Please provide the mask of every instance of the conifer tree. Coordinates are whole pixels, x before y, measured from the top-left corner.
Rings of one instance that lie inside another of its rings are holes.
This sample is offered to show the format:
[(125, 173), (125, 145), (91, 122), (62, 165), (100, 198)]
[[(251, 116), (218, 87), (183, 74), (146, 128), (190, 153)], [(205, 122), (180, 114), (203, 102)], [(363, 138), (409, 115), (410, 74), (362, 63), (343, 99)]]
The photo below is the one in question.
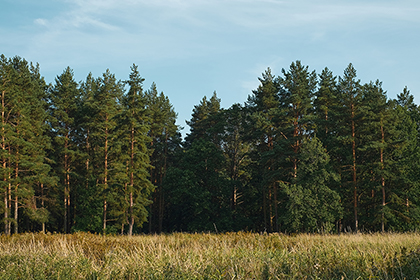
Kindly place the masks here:
[(150, 162), (152, 167), (150, 171), (150, 179), (155, 188), (152, 198), (153, 202), (150, 206), (149, 227), (149, 232), (161, 232), (163, 227), (163, 223), (165, 208), (165, 197), (163, 185), (163, 178), (165, 177), (168, 166), (168, 159), (170, 150), (169, 147), (173, 137), (176, 135), (178, 128), (175, 123), (177, 115), (168, 97), (162, 92), (159, 94), (155, 83), (152, 83), (151, 87), (146, 93), (146, 103), (147, 113), (149, 117), (149, 130), (148, 135), (150, 139), (148, 146), (151, 152)]
[(102, 229), (105, 233), (106, 231), (107, 222), (109, 217), (107, 216), (109, 209), (108, 200), (111, 196), (113, 190), (111, 188), (112, 184), (110, 174), (110, 168), (115, 159), (115, 155), (112, 150), (114, 138), (113, 131), (115, 131), (116, 122), (115, 117), (120, 111), (119, 99), (120, 100), (124, 90), (122, 82), (116, 79), (114, 74), (110, 73), (109, 68), (97, 82), (97, 89), (94, 95), (92, 106), (94, 111), (91, 125), (93, 130), (90, 134), (92, 141), (91, 140), (92, 147), (95, 153), (96, 167), (100, 169), (98, 180), (99, 186), (101, 189), (101, 196), (103, 200), (103, 216), (102, 221), (103, 225)]
[(164, 181), (170, 202), (170, 208), (168, 212), (173, 229), (180, 231), (193, 231), (228, 230), (226, 217), (225, 214), (230, 211), (229, 198), (224, 200), (225, 196), (223, 194), (227, 183), (221, 171), (224, 161), (224, 157), (221, 151), (211, 141), (204, 139), (196, 139), (189, 148), (184, 151), (177, 166), (169, 169), (168, 174)]
[(120, 173), (122, 173), (124, 188), (123, 194), (125, 199), (125, 219), (129, 225), (128, 234), (132, 236), (135, 220), (140, 227), (146, 221), (148, 213), (146, 207), (152, 202), (148, 199), (154, 187), (149, 180), (150, 161), (147, 146), (151, 139), (147, 136), (149, 126), (146, 105), (146, 101), (142, 86), (144, 79), (140, 76), (137, 65), (131, 67), (130, 79), (126, 83), (129, 87), (128, 91), (121, 99), (122, 109), (121, 113), (117, 115), (117, 123), (116, 132), (118, 139), (120, 154), (118, 158)]
[[(309, 176), (304, 173), (298, 174), (301, 149), (301, 145), (305, 139), (309, 139), (315, 127), (313, 119), (313, 106), (312, 101), (315, 95), (317, 83), (317, 77), (315, 71), (310, 72), (308, 66), (303, 66), (299, 60), (291, 64), (289, 70), (282, 69), (282, 76), (278, 76), (279, 89), (279, 108), (282, 121), (278, 129), (281, 135), (278, 139), (278, 144), (275, 152), (277, 160), (276, 162), (277, 176), (281, 189), (283, 198), (282, 205), (282, 212), (291, 213), (287, 207), (295, 197), (291, 191), (294, 187), (299, 188), (299, 186), (304, 189), (304, 193), (310, 192), (311, 186), (297, 183), (305, 180), (297, 176)], [(298, 219), (298, 216), (292, 217), (294, 215), (298, 215), (298, 211), (288, 218), (293, 219)], [(285, 226), (292, 226), (288, 222), (282, 219)], [(295, 224), (292, 228), (297, 229)], [(318, 203), (315, 197), (314, 202)]]
[(46, 205), (45, 201), (54, 201), (53, 197), (48, 197), (49, 191), (47, 191), (57, 184), (57, 178), (52, 173), (52, 159), (48, 157), (49, 153), (52, 149), (52, 140), (48, 132), (49, 128), (48, 122), (50, 121), (48, 114), (48, 100), (47, 85), (40, 73), (40, 68), (39, 64), (33, 65), (31, 62), (30, 67), (31, 77), (36, 89), (36, 99), (40, 102), (37, 104), (31, 104), (37, 107), (30, 109), (33, 114), (32, 118), (37, 119), (36, 125), (33, 126), (34, 132), (32, 143), (36, 143), (33, 147), (34, 149), (32, 157), (34, 162), (32, 169), (33, 186), (34, 190), (29, 207), (26, 208), (26, 213), (30, 220), (35, 224), (30, 227), (39, 229), (39, 224), (41, 224), (41, 231), (45, 233), (47, 224), (50, 226), (51, 209)]
[[(248, 168), (250, 162), (249, 155), (251, 148), (251, 144), (244, 140), (245, 129), (244, 125), (246, 120), (246, 112), (240, 104), (233, 104), (230, 108), (221, 112), (221, 122), (224, 126), (224, 132), (222, 138), (222, 150), (225, 156), (226, 162), (226, 174), (230, 182), (230, 203), (232, 212), (233, 226), (239, 225), (240, 219), (244, 220), (248, 218), (245, 215), (252, 213), (255, 209), (251, 209), (255, 202), (255, 197), (253, 197), (250, 191), (246, 186), (249, 186), (249, 181), (251, 178)], [(244, 203), (245, 200), (250, 203)]]
[(54, 139), (56, 171), (60, 179), (60, 185), (63, 191), (64, 214), (63, 217), (63, 232), (68, 233), (72, 225), (71, 212), (71, 208), (74, 202), (70, 195), (75, 185), (73, 173), (76, 172), (74, 164), (77, 154), (77, 143), (75, 143), (77, 130), (76, 125), (76, 119), (78, 111), (79, 97), (79, 92), (78, 85), (74, 80), (73, 70), (67, 67), (60, 76), (56, 76), (55, 83), (50, 92), (50, 101), (51, 129)]
[(100, 143), (96, 137), (97, 110), (95, 97), (97, 93), (99, 80), (94, 78), (90, 72), (85, 81), (81, 82), (79, 87), (80, 95), (80, 102), (77, 113), (77, 133), (75, 141), (79, 148), (79, 154), (77, 166), (80, 179), (76, 187), (75, 194), (73, 197), (77, 204), (75, 211), (75, 221), (74, 230), (82, 230), (96, 232), (101, 232), (103, 227), (103, 223), (100, 218), (103, 210), (103, 200), (101, 197), (100, 178), (100, 174), (102, 170), (99, 158), (103, 155), (99, 153)]
[(4, 192), (4, 213), (5, 235), (11, 235), (11, 224), (12, 220), (10, 216), (11, 214), (11, 205), (12, 201), (11, 196), (11, 176), (10, 147), (11, 145), (10, 140), (12, 129), (11, 124), (9, 120), (12, 115), (13, 106), (11, 106), (11, 102), (13, 102), (13, 68), (11, 67), (9, 59), (7, 59), (3, 54), (0, 58), (0, 74), (1, 106), (1, 119), (2, 117), (1, 127), (1, 188)]
[[(357, 233), (359, 229), (358, 204), (358, 197), (359, 195), (357, 173), (357, 149), (359, 144), (358, 139), (359, 135), (360, 109), (361, 87), (360, 82), (357, 78), (356, 71), (351, 62), (344, 71), (343, 77), (339, 77), (338, 105), (334, 113), (334, 124), (337, 130), (337, 136), (342, 147), (340, 154), (341, 159), (337, 159), (341, 162), (341, 171), (338, 173), (341, 175), (343, 187), (347, 190), (346, 194), (341, 196), (353, 205), (353, 215), (354, 229)], [(350, 188), (352, 190), (351, 201), (349, 193)], [(349, 186), (348, 182), (351, 182)]]
[(46, 99), (45, 95), (46, 85), (44, 80), (39, 74), (39, 66), (29, 65), (27, 61), (18, 57), (6, 60), (3, 55), (2, 60), (2, 74), (0, 83), (3, 85), (2, 90), (2, 168), (5, 208), (7, 207), (5, 216), (6, 234), (11, 234), (11, 224), (14, 224), (14, 233), (18, 233), (22, 214), (32, 221), (44, 223), (49, 215), (45, 208), (38, 209), (38, 205), (35, 194), (36, 187), (42, 180), (41, 175), (47, 176), (50, 167), (45, 162), (46, 155), (45, 151), (48, 145), (49, 140), (45, 133), (46, 129)]
[[(169, 202), (171, 206), (171, 216), (176, 213), (180, 213), (183, 207), (178, 202), (185, 201), (187, 212), (191, 214), (188, 220), (190, 230), (206, 230), (229, 229), (231, 226), (231, 212), (229, 188), (224, 174), (224, 157), (222, 151), (223, 130), (225, 122), (222, 121), (223, 112), (220, 108), (220, 101), (215, 92), (209, 101), (206, 96), (202, 99), (199, 105), (194, 106), (191, 120), (187, 122), (191, 127), (191, 132), (187, 136), (183, 152), (179, 154), (178, 163), (168, 171), (168, 177), (165, 181), (166, 190), (170, 193), (170, 197)], [(175, 173), (182, 177), (180, 181), (185, 182), (185, 186), (173, 182)], [(190, 198), (187, 192), (194, 194), (194, 198)], [(184, 226), (180, 223), (173, 226), (179, 227)], [(177, 188), (175, 191), (171, 188)]]
[(328, 68), (324, 68), (319, 77), (319, 87), (315, 94), (315, 98), (313, 103), (314, 107), (314, 122), (317, 136), (321, 141), (328, 149), (332, 147), (333, 138), (335, 133), (334, 126), (332, 120), (335, 119), (331, 116), (334, 112), (334, 106), (336, 106), (338, 90), (337, 85), (337, 79), (333, 74)]
[(220, 102), (222, 101), (217, 97), (216, 91), (208, 101), (206, 96), (204, 96), (199, 105), (194, 106), (193, 112), (191, 120), (186, 122), (190, 127), (190, 133), (187, 135), (185, 143), (187, 147), (189, 145), (195, 140), (200, 139), (205, 139), (213, 142), (216, 146), (220, 148), (221, 135), (223, 128), (223, 123), (219, 118), (222, 116), (219, 114), (221, 111)]
[(303, 66), (299, 60), (291, 64), (289, 71), (282, 69), (283, 77), (279, 77), (280, 91), (280, 106), (282, 111), (282, 115), (285, 119), (282, 133), (285, 135), (282, 140), (287, 142), (286, 147), (288, 146), (292, 149), (293, 153), (290, 153), (290, 161), (292, 164), (292, 170), (290, 173), (293, 178), (296, 178), (298, 161), (297, 156), (299, 152), (300, 144), (305, 137), (313, 130), (314, 126), (310, 117), (312, 108), (312, 100), (314, 96), (317, 84), (317, 79), (315, 71), (309, 73), (308, 66)]
[[(381, 232), (385, 231), (386, 192), (386, 183), (387, 171), (392, 164), (391, 157), (386, 153), (391, 152), (392, 137), (395, 130), (390, 119), (386, 95), (382, 88), (382, 83), (377, 80), (375, 83), (371, 82), (363, 86), (362, 90), (361, 107), (360, 113), (362, 120), (360, 128), (360, 146), (358, 150), (360, 154), (359, 166), (361, 177), (359, 181), (363, 182), (360, 191), (366, 193), (367, 205), (375, 205), (373, 207), (381, 210), (375, 212), (369, 224), (373, 224), (380, 220), (381, 226)], [(381, 198), (380, 207), (375, 207), (377, 203), (375, 200), (377, 194), (381, 194)], [(364, 212), (365, 218), (371, 213)]]
[(416, 230), (420, 228), (420, 177), (417, 171), (420, 167), (419, 130), (420, 111), (418, 106), (414, 102), (414, 98), (406, 87), (402, 93), (398, 95), (396, 100), (393, 100), (393, 118), (399, 120), (397, 127), (398, 135), (397, 147), (393, 154), (395, 163), (392, 170), (393, 174), (392, 183), (394, 186), (394, 191), (389, 195), (390, 201), (387, 210), (389, 210), (388, 217), (388, 227), (392, 230)]
[(254, 173), (255, 184), (259, 185), (262, 198), (262, 210), (263, 222), (262, 229), (269, 231), (278, 230), (278, 214), (277, 207), (278, 203), (277, 194), (277, 182), (278, 178), (275, 178), (275, 164), (273, 158), (273, 151), (276, 137), (281, 137), (281, 131), (278, 131), (280, 116), (279, 106), (280, 106), (278, 94), (279, 90), (279, 85), (270, 68), (268, 68), (259, 80), (261, 84), (253, 91), (246, 104), (249, 114), (247, 139), (257, 147), (250, 153), (255, 165)]

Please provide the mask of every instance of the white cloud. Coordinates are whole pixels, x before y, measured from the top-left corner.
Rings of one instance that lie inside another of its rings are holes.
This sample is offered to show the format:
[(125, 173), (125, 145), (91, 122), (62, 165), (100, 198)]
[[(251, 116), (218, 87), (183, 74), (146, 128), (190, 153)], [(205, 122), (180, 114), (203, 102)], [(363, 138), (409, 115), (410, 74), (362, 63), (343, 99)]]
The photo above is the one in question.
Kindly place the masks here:
[(296, 32), (294, 28), (299, 27), (299, 32), (310, 31), (314, 39), (322, 39), (328, 30), (336, 30), (350, 24), (354, 26), (363, 25), (363, 22), (381, 19), (388, 22), (403, 20), (418, 20), (417, 10), (399, 3), (392, 4), (383, 2), (370, 4), (371, 2), (351, 4), (347, 2), (327, 1), (316, 2), (304, 0), (296, 1), (254, 0), (143, 0), (67, 0), (70, 9), (59, 13), (55, 18), (47, 19), (39, 19), (35, 21), (38, 25), (46, 26), (48, 22), (55, 32), (77, 29), (82, 32), (89, 32), (93, 27), (99, 31), (124, 32), (133, 36), (147, 34), (153, 38), (163, 36), (169, 39), (178, 37), (183, 44), (187, 41), (193, 42), (192, 38), (210, 35), (232, 34), (240, 32), (251, 35), (255, 33), (264, 34), (287, 34), (291, 31)]
[(73, 26), (73, 27), (82, 29), (83, 28), (96, 27), (103, 30), (110, 31), (116, 31), (120, 29), (116, 26), (111, 24), (109, 24), (99, 19), (97, 19), (89, 15), (84, 14), (74, 13), (74, 15), (69, 17), (65, 20), (60, 23), (65, 27), (68, 27)]
[(40, 18), (38, 18), (34, 20), (34, 23), (41, 26), (48, 26), (48, 20)]
[[(250, 77), (259, 84), (256, 79), (267, 67), (278, 68), (277, 73), (295, 59), (303, 59), (303, 55), (322, 57), (321, 52), (327, 50), (338, 58), (350, 59), (358, 53), (356, 46), (349, 52), (346, 48), (352, 37), (360, 40), (360, 36), (365, 36), (364, 44), (368, 43), (378, 46), (369, 36), (373, 33), (386, 33), (380, 27), (392, 26), (398, 31), (399, 26), (417, 25), (419, 19), (418, 14), (419, 10), (417, 2), (397, 1), (354, 1), (324, 0), (319, 1), (299, 0), (287, 1), (263, 0), (65, 0), (66, 7), (48, 17), (44, 15), (31, 21), (35, 26), (35, 32), (27, 37), (32, 37), (33, 44), (29, 44), (31, 53), (47, 58), (52, 56), (56, 62), (67, 61), (74, 63), (101, 63), (110, 59), (126, 61), (132, 60), (149, 61), (153, 63), (180, 63), (184, 60), (201, 59), (214, 63), (221, 57), (225, 59), (242, 59), (247, 60), (241, 65), (256, 69), (243, 84), (244, 88), (256, 88), (248, 83)], [(280, 54), (284, 60), (270, 59)], [(261, 62), (256, 65), (258, 58)], [(381, 52), (375, 49), (375, 53)]]

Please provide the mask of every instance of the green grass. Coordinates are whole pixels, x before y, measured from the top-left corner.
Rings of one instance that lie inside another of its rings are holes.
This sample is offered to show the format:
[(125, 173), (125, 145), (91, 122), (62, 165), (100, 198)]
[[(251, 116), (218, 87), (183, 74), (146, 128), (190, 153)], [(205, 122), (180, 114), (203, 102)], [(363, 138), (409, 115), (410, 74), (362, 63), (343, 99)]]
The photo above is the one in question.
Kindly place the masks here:
[(181, 234), (126, 236), (106, 236), (83, 233), (71, 234), (73, 235), (27, 234), (0, 237), (0, 279), (413, 279), (420, 278), (420, 235), (412, 233), (408, 234), (386, 234), (310, 235), (304, 234), (292, 236), (279, 234), (263, 235), (248, 233), (206, 234)]

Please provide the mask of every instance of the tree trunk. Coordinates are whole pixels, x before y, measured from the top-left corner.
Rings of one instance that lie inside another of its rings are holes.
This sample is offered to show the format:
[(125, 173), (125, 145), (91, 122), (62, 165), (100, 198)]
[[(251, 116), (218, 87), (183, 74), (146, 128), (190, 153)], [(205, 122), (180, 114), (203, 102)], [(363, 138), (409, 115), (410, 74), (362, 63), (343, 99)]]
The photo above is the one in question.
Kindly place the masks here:
[[(18, 234), (18, 187), (19, 185), (20, 184), (16, 183), (15, 189), (14, 212), (14, 233), (17, 234)], [(19, 169), (19, 157), (18, 159), (19, 153), (17, 149), (16, 156), (16, 162), (15, 173), (16, 179), (18, 179)]]
[[(231, 166), (231, 170), (230, 177), (232, 180), (232, 181), (236, 182), (237, 176), (237, 160), (238, 150), (235, 141), (235, 147), (232, 158)], [(236, 212), (237, 204), (237, 187), (235, 183), (233, 188), (232, 195), (232, 199), (231, 204), (232, 210)], [(235, 219), (235, 214), (234, 217)]]
[[(5, 228), (5, 233), (6, 235), (10, 235), (10, 230), (8, 226), (8, 193), (6, 176), (4, 174), (4, 179), (3, 179), (5, 187), (4, 198), (4, 203), (5, 205), (4, 210)], [(3, 170), (7, 169), (6, 168), (6, 162), (3, 162)]]
[[(151, 233), (154, 231), (153, 228), (153, 215), (154, 207), (153, 207), (155, 200), (155, 194), (157, 190), (155, 189), (153, 192), (152, 196), (153, 198), (153, 203), (150, 204), (149, 216), (148, 223), (149, 221), (148, 228), (149, 233)], [(153, 171), (153, 167), (151, 167), (150, 169), (150, 173), (151, 181), (156, 187), (156, 181), (155, 177), (156, 177)], [(154, 134), (152, 130), (150, 132), (151, 141), (150, 146), (151, 144), (151, 150), (153, 150), (154, 140)]]
[(130, 163), (130, 185), (129, 196), (130, 201), (129, 218), (129, 236), (132, 236), (134, 223), (134, 213), (133, 209), (134, 205), (133, 200), (134, 178), (134, 135), (135, 131), (133, 126), (131, 132), (131, 142)]
[(68, 164), (68, 156), (67, 152), (68, 148), (68, 133), (66, 136), (64, 148), (65, 149), (64, 160), (64, 169), (65, 173), (64, 184), (64, 233), (68, 233), (68, 217), (69, 189), (69, 183)]
[(90, 148), (89, 137), (90, 131), (88, 128), (87, 132), (86, 141), (86, 150), (87, 154), (86, 165), (86, 188), (88, 188), (89, 180), (89, 160), (90, 152)]
[(159, 233), (163, 232), (162, 231), (163, 226), (164, 208), (164, 193), (162, 185), (163, 185), (163, 177), (165, 176), (167, 168), (167, 162), (168, 146), (167, 148), (168, 142), (168, 136), (166, 128), (164, 129), (165, 133), (165, 140), (164, 157), (164, 161), (163, 170), (161, 171), (160, 178), (160, 183), (159, 202), (159, 225), (158, 223), (159, 229)]
[(329, 111), (325, 110), (325, 119), (326, 123), (325, 128), (325, 134), (326, 138), (328, 134), (328, 127), (327, 123), (328, 119), (328, 112)]
[[(18, 234), (18, 197), (19, 196), (15, 195), (15, 203), (14, 207), (15, 205), (14, 220), (15, 220), (14, 227), (14, 233), (17, 234)], [(15, 189), (16, 191), (17, 194), (18, 188), (17, 184)]]
[(299, 144), (300, 146), (299, 139), (297, 138), (299, 135), (299, 123), (298, 121), (299, 117), (298, 106), (296, 105), (294, 105), (295, 114), (295, 118), (293, 122), (294, 129), (293, 132), (293, 139), (296, 139), (295, 143), (293, 145), (293, 149), (295, 156), (293, 159), (293, 178), (296, 178), (297, 176), (297, 156), (299, 149)]
[(107, 201), (105, 198), (103, 205), (103, 233), (107, 232), (106, 231), (106, 227), (107, 215), (106, 216), (107, 212)]
[[(106, 232), (107, 218), (107, 196), (108, 180), (107, 182), (108, 176), (108, 127), (106, 127), (105, 130), (105, 138), (104, 157), (104, 195), (103, 214), (103, 230), (104, 234)], [(106, 122), (108, 122), (108, 114), (106, 117)]]
[[(269, 208), (270, 226), (269, 231), (272, 232), (275, 230), (276, 226), (276, 222), (277, 218), (276, 213), (277, 201), (277, 197), (275, 193), (274, 187), (274, 183), (272, 183), (268, 185), (269, 199)], [(272, 135), (268, 136), (268, 151), (272, 151), (274, 147), (274, 140), (272, 136), (270, 136)], [(273, 171), (272, 167), (273, 163), (272, 159), (270, 159), (268, 168), (269, 172), (273, 172)]]
[[(8, 214), (9, 214), (9, 206), (7, 180), (6, 172), (7, 166), (7, 161), (5, 156), (3, 156), (2, 161), (3, 174), (4, 188), (5, 186), (4, 193), (4, 213), (5, 233), (6, 235), (10, 235), (10, 226)], [(1, 114), (2, 120), (2, 145), (3, 155), (6, 155), (5, 130), (5, 122), (6, 124), (5, 115), (5, 91), (2, 91), (2, 110)]]
[(266, 192), (266, 188), (264, 185), (263, 190), (263, 207), (264, 223), (264, 231), (267, 231), (267, 201)]
[[(19, 184), (18, 185), (19, 172), (19, 148), (17, 145), (16, 149), (15, 166), (15, 173), (16, 183), (15, 187), (14, 212), (14, 233), (17, 234), (18, 232), (18, 190)], [(19, 138), (19, 131), (17, 128), (16, 133), (18, 136)], [(18, 128), (19, 124), (19, 120), (16, 125)]]
[[(8, 171), (8, 182), (9, 180), (8, 187), (8, 212), (10, 216), (12, 212), (12, 191), (11, 176), (12, 176), (10, 171)], [(9, 220), (7, 224), (9, 235), (11, 234), (12, 228), (11, 222), (9, 216)], [(11, 151), (10, 146), (9, 144), (8, 154), (11, 155)], [(9, 167), (11, 167), (11, 162), (9, 157), (8, 161), (9, 163)]]
[(358, 230), (358, 213), (357, 188), (356, 159), (356, 155), (355, 134), (355, 128), (354, 115), (355, 117), (354, 110), (354, 104), (351, 104), (351, 113), (352, 119), (351, 123), (352, 135), (352, 154), (353, 162), (352, 167), (353, 187), (354, 212), (355, 224), (355, 231), (357, 234)]
[(278, 232), (279, 230), (278, 219), (278, 215), (277, 198), (277, 183), (275, 182), (273, 183), (274, 199), (274, 216), (275, 214), (274, 227), (275, 231)]
[(268, 186), (268, 187), (269, 209), (269, 231), (270, 233), (273, 232), (273, 222), (274, 218), (273, 213), (273, 198), (271, 185)]
[(132, 236), (133, 232), (134, 221), (133, 208), (134, 204), (133, 203), (133, 194), (134, 193), (130, 192), (130, 211), (129, 228), (129, 236)]
[[(41, 183), (41, 205), (43, 209), (45, 207), (44, 202), (44, 185), (45, 184)], [(42, 233), (45, 233), (45, 224), (43, 221), (42, 226)]]
[[(383, 176), (381, 173), (382, 196), (382, 201), (381, 226), (381, 230), (383, 234), (385, 231), (385, 215), (384, 210), (386, 203), (385, 183), (385, 180)], [(380, 150), (380, 154), (381, 170), (385, 169), (384, 168), (383, 149), (383, 147), (382, 146)], [(381, 124), (381, 128), (382, 144), (384, 144), (384, 129), (382, 123)]]

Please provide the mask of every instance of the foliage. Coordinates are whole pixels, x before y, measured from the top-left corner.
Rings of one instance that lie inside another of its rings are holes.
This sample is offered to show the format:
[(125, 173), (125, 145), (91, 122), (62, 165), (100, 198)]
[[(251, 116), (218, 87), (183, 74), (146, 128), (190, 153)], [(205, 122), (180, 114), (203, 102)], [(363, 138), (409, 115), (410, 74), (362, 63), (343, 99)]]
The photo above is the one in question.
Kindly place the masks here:
[(184, 140), (176, 123), (177, 115), (169, 99), (153, 82), (148, 90), (143, 89), (144, 79), (134, 64), (127, 81), (120, 80), (108, 69), (97, 79), (91, 74), (81, 83), (75, 82), (73, 70), (68, 66), (49, 86), (42, 77), (39, 66), (31, 64), (19, 57), (6, 58), (3, 54), (0, 58), (0, 211), (6, 236), (18, 232), (53, 231), (65, 233), (84, 231), (110, 233), (155, 233), (181, 231), (196, 232), (223, 232), (238, 231), (302, 233), (364, 231), (415, 231), (420, 229), (420, 111), (407, 87), (393, 100), (389, 100), (380, 80), (363, 83), (358, 79), (355, 67), (350, 62), (341, 76), (335, 76), (327, 67), (318, 75), (298, 60), (276, 75), (269, 68), (258, 78), (259, 84), (250, 94), (245, 104), (234, 104), (225, 110), (215, 91), (209, 99), (205, 95), (192, 110), (191, 119), (186, 123), (191, 127)]
[(281, 183), (288, 198), (286, 207), (287, 211), (284, 216), (285, 230), (300, 232), (315, 232), (320, 231), (329, 233), (334, 228), (334, 224), (338, 219), (342, 218), (342, 208), (339, 202), (340, 198), (338, 193), (329, 188), (330, 182), (339, 180), (339, 176), (331, 170), (329, 157), (322, 145), (317, 137), (303, 141), (301, 145), (300, 162), (297, 172), (297, 178), (293, 184), (289, 184)]

